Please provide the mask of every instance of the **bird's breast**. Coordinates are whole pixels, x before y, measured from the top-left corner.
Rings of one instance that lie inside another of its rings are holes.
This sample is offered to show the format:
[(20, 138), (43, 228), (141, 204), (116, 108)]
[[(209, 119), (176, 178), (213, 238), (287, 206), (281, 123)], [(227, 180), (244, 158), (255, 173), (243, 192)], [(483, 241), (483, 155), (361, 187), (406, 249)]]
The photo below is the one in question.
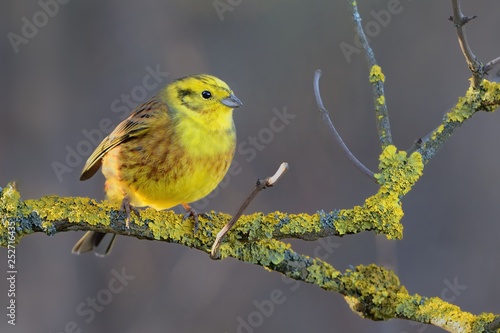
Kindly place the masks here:
[(234, 130), (214, 131), (196, 131), (192, 128), (185, 130), (178, 128), (169, 137), (150, 135), (141, 139), (125, 142), (108, 153), (103, 160), (103, 173), (106, 178), (106, 191), (108, 198), (118, 203), (127, 195), (131, 200), (131, 204), (135, 206), (149, 206), (159, 210), (170, 208), (179, 204), (196, 201), (206, 196), (218, 185), (225, 175), (231, 163), (234, 154), (236, 142)]

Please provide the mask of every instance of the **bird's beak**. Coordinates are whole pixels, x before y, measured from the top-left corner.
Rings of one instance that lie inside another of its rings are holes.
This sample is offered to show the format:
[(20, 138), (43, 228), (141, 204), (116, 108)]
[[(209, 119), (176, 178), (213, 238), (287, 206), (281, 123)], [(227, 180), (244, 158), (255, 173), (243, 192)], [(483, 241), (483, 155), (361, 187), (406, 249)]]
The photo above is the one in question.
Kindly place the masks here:
[(221, 103), (229, 107), (234, 108), (240, 107), (244, 105), (242, 103), (234, 94), (230, 94), (230, 96), (222, 100)]

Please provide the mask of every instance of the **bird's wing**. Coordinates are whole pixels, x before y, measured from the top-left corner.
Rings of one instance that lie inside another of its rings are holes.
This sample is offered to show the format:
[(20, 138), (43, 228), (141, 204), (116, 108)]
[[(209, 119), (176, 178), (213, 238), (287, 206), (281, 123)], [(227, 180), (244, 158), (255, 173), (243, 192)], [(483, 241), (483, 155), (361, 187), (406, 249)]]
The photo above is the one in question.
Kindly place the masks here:
[(166, 109), (166, 105), (153, 97), (147, 102), (139, 106), (131, 112), (130, 116), (121, 122), (99, 145), (89, 157), (82, 171), (80, 180), (85, 180), (91, 178), (101, 166), (103, 156), (109, 151), (120, 144), (135, 137), (143, 136), (148, 131), (157, 111)]

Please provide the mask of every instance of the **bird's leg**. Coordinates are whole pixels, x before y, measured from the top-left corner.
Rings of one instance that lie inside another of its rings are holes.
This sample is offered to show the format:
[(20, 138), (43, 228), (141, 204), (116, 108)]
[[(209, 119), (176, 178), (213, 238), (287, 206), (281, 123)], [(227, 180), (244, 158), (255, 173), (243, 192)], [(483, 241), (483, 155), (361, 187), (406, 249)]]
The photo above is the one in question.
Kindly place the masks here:
[(194, 221), (194, 234), (196, 234), (198, 230), (199, 221), (198, 218), (198, 214), (190, 205), (186, 203), (182, 203), (183, 208), (187, 211), (186, 212), (183, 218), (183, 222), (186, 218), (191, 217), (193, 217)]
[(130, 200), (128, 197), (129, 196), (125, 196), (123, 200), (121, 205), (120, 210), (123, 210), (126, 214), (126, 218), (125, 220), (126, 224), (126, 228), (129, 229), (130, 223), (130, 217), (132, 210), (140, 219), (140, 214), (138, 209), (135, 207), (131, 205)]

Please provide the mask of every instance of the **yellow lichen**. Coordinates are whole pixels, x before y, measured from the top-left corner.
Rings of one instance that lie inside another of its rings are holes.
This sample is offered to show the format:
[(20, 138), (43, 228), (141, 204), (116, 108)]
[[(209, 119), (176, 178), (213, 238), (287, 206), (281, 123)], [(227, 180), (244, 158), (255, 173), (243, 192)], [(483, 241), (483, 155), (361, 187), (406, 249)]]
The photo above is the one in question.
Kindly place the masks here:
[(480, 92), (471, 88), (469, 89), (464, 97), (460, 97), (456, 105), (446, 114), (445, 121), (448, 122), (462, 122), (469, 118), (479, 109), (480, 103), (478, 96)]
[(440, 125), (434, 131), (431, 136), (431, 140), (436, 140), (437, 136), (442, 133), (445, 128), (443, 124)]
[(0, 246), (6, 246), (13, 243), (17, 244), (19, 240), (19, 233), (23, 232), (22, 228), (19, 224), (19, 220), (13, 218), (17, 213), (21, 204), (21, 198), (20, 194), (16, 189), (14, 183), (10, 183), (0, 191)]
[(500, 104), (500, 84), (496, 82), (492, 82), (487, 80), (483, 80), (480, 85), (479, 89), (469, 88), (465, 96), (459, 98), (458, 102), (446, 116), (445, 119), (446, 122), (462, 122), (472, 116), (476, 112), (480, 110), (489, 111), (493, 111), (497, 109)]
[(382, 71), (380, 66), (376, 65), (375, 65), (371, 67), (371, 68), (369, 76), (369, 81), (372, 85), (373, 84), (377, 82), (384, 82), (385, 80), (385, 76)]
[(423, 173), (423, 164), (421, 155), (417, 152), (413, 152), (409, 157), (405, 151), (397, 151), (396, 146), (390, 145), (385, 148), (381, 154), (379, 166), (380, 172), (374, 176), (380, 185), (379, 191), (374, 195), (366, 199), (363, 206), (356, 206), (352, 209), (341, 210), (338, 214), (339, 218), (334, 224), (340, 234), (360, 232), (358, 231), (372, 229), (378, 233), (382, 233), (386, 235), (388, 239), (398, 239), (402, 237), (402, 232), (403, 228), (400, 221), (404, 214), (400, 200), (402, 196), (406, 194), (416, 182)]
[(448, 303), (436, 297), (433, 297), (421, 302), (413, 315), (414, 315), (415, 319), (422, 322), (427, 322), (451, 331), (456, 331), (456, 329), (460, 327), (466, 331), (476, 331), (471, 329), (476, 318), (477, 317), (470, 313), (463, 311), (457, 306)]
[(375, 176), (378, 182), (381, 186), (381, 190), (385, 190), (387, 194), (394, 191), (397, 194), (401, 196), (405, 195), (422, 175), (424, 167), (421, 154), (417, 152), (412, 153), (408, 158), (406, 151), (400, 151), (398, 152), (395, 146), (390, 145), (385, 148), (380, 157), (379, 168), (381, 172)]
[(382, 95), (377, 98), (377, 102), (380, 106), (381, 105), (385, 104), (385, 96), (383, 95)]
[(310, 265), (306, 269), (308, 274), (306, 281), (317, 285), (324, 289), (329, 290), (338, 290), (338, 283), (334, 280), (341, 276), (341, 273), (333, 268), (332, 266), (327, 264), (323, 261), (315, 257)]
[(296, 234), (313, 233), (318, 232), (322, 229), (321, 222), (321, 215), (317, 213), (311, 216), (307, 214), (287, 214), (279, 212), (269, 214), (274, 216), (274, 221), (270, 221), (270, 224), (274, 227), (276, 220), (280, 220), (280, 232), (284, 234), (292, 235)]
[(0, 207), (3, 207), (3, 215), (11, 214), (13, 215), (17, 213), (18, 208), (21, 196), (19, 192), (16, 190), (15, 183), (9, 183), (6, 187), (2, 189), (0, 196)]
[(70, 222), (85, 222), (92, 225), (98, 224), (105, 225), (110, 225), (110, 216), (108, 210), (118, 208), (106, 201), (98, 203), (93, 199), (81, 197), (73, 197), (63, 198), (56, 196), (46, 196), (36, 200), (26, 200), (23, 211), (28, 212), (35, 212), (41, 218), (47, 222), (54, 222), (62, 220), (67, 220)]
[(500, 83), (496, 82), (492, 82), (487, 80), (483, 80), (480, 86), (482, 93), (483, 91), (482, 98), (482, 103), (484, 111), (493, 111), (497, 109), (500, 103)]
[(279, 265), (284, 260), (286, 251), (290, 249), (290, 245), (273, 239), (266, 239), (254, 243), (238, 244), (240, 246), (227, 246), (227, 243), (220, 248), (222, 258), (230, 256), (246, 262), (257, 264), (267, 267)]
[(185, 233), (193, 233), (193, 228), (192, 223), (173, 223), (169, 223), (171, 217), (173, 220), (176, 216), (175, 212), (170, 211), (160, 212), (153, 209), (146, 209), (141, 212), (141, 220), (142, 220), (148, 223), (148, 227), (152, 232), (154, 238), (158, 240), (173, 239), (179, 241)]
[(363, 316), (366, 316), (365, 305), (370, 304), (370, 312), (368, 317), (375, 320), (386, 320), (394, 317), (397, 305), (401, 294), (407, 294), (406, 289), (401, 285), (397, 276), (391, 271), (373, 264), (366, 266), (361, 265), (352, 270), (347, 270), (342, 279), (343, 284), (348, 291), (346, 295), (346, 300), (353, 311)]

